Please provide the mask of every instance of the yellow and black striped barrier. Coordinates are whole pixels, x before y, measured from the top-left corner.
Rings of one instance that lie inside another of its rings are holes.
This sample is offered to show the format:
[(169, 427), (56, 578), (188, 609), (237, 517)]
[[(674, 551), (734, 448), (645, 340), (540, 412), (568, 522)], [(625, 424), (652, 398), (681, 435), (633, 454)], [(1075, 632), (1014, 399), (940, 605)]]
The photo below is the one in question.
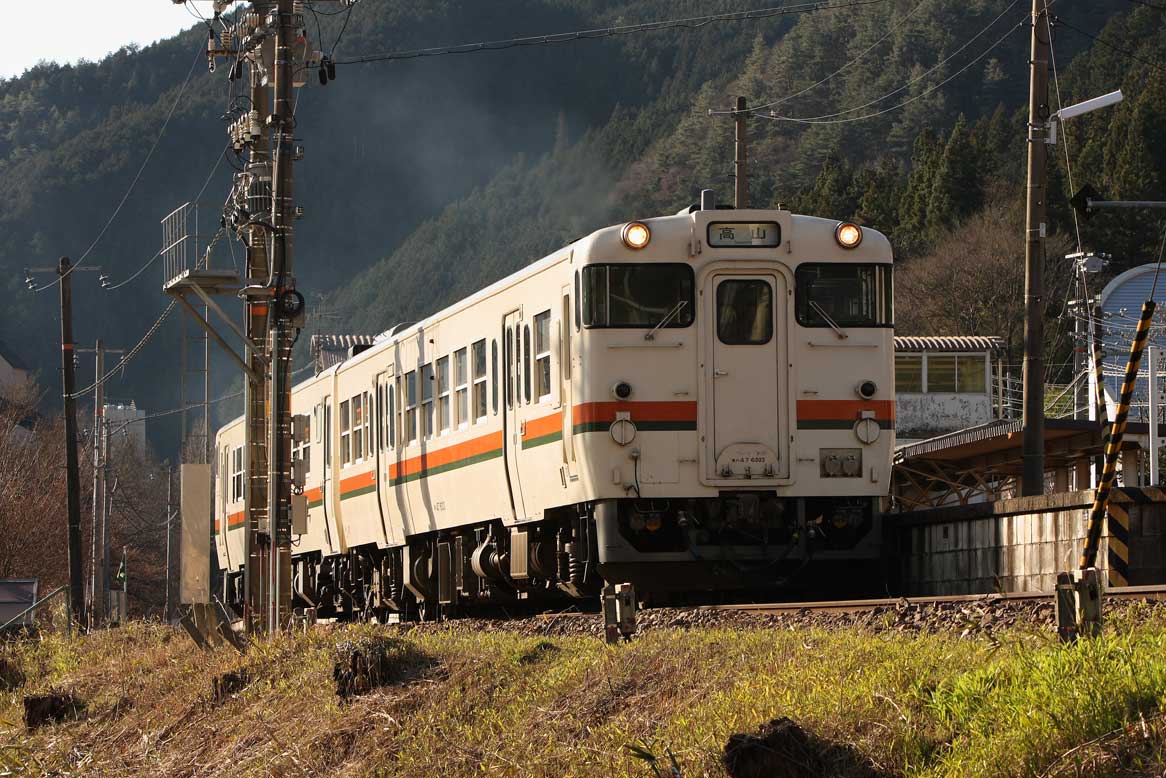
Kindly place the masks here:
[(1108, 544), (1107, 561), (1109, 586), (1130, 586), (1130, 548), (1131, 522), (1130, 513), (1134, 506), (1157, 505), (1166, 504), (1166, 489), (1158, 487), (1124, 487), (1113, 490), (1107, 514)]
[(1128, 509), (1122, 505), (1109, 504), (1107, 515), (1108, 542), (1107, 562), (1109, 587), (1129, 586), (1129, 549), (1130, 519)]
[[(1116, 475), (1116, 468), (1119, 457), (1130, 405), (1136, 387), (1139, 365), (1145, 347), (1156, 305), (1153, 300), (1147, 300), (1143, 305), (1136, 331), (1131, 345), (1122, 387), (1109, 438), (1105, 442), (1105, 460), (1090, 515), (1085, 546), (1080, 561), (1080, 569), (1085, 570), (1094, 566), (1102, 532), (1102, 521), (1106, 518), (1110, 495)], [(1128, 513), (1126, 513), (1124, 527), (1118, 530), (1119, 534), (1124, 530), (1124, 536), (1117, 542), (1124, 551), (1125, 570), (1128, 569)], [(1110, 523), (1111, 530), (1120, 523), (1118, 519)]]

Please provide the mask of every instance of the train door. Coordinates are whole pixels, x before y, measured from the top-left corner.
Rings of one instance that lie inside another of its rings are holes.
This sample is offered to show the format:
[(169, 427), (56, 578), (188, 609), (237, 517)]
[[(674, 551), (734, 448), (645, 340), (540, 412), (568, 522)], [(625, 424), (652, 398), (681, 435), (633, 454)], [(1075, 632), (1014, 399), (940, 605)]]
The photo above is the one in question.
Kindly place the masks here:
[(503, 411), (503, 449), (506, 466), (507, 480), (515, 519), (521, 520), (526, 517), (519, 470), (519, 459), (522, 443), (522, 431), (518, 413), (522, 404), (521, 391), (521, 309), (505, 314), (502, 333), (504, 374)]
[(788, 383), (785, 333), (781, 331), (787, 296), (785, 277), (773, 273), (753, 273), (716, 273), (710, 278), (704, 294), (708, 311), (706, 343), (710, 343), (705, 397), (711, 399), (711, 414), (705, 413), (705, 474), (712, 480), (766, 480), (789, 476), (788, 403), (783, 399)]
[(338, 485), (334, 472), (332, 400), (331, 396), (324, 396), (322, 414), (323, 420), (323, 465), (322, 506), (324, 513), (325, 538), (329, 553), (337, 553), (340, 549), (338, 534), (338, 522), (337, 507), (339, 503), (336, 492)]
[(563, 456), (568, 476), (575, 477), (577, 473), (573, 431), (574, 427), (573, 416), (574, 397), (572, 384), (573, 380), (571, 312), (571, 285), (563, 285), (561, 292), (561, 310), (559, 318), (559, 344), (560, 348), (559, 361), (560, 398), (561, 404)]
[(394, 367), (390, 365), (387, 370), (378, 374), (375, 380), (374, 393), (375, 412), (373, 417), (375, 441), (375, 470), (378, 511), (383, 533), (384, 544), (391, 546), (400, 542), (393, 532), (388, 491), (391, 477), (391, 469), (395, 459), (390, 428), (394, 426), (392, 416), (395, 404), (393, 384)]
[(231, 484), (230, 469), (230, 450), (229, 446), (224, 446), (218, 457), (216, 488), (218, 498), (216, 508), (216, 527), (215, 538), (216, 548), (222, 561), (222, 569), (231, 569), (231, 562), (227, 540), (227, 533), (229, 525), (228, 504), (228, 491)]

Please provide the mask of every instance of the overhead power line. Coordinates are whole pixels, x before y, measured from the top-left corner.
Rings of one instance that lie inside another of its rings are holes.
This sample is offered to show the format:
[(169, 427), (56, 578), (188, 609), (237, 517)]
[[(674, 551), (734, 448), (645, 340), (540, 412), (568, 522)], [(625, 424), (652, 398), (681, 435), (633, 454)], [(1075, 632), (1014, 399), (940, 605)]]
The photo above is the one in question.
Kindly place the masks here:
[[(779, 105), (804, 94), (831, 80), (860, 61), (867, 55), (890, 37), (916, 13), (929, 0), (921, 0), (910, 11), (901, 17), (880, 37), (872, 44), (839, 68), (823, 78), (799, 91), (776, 100), (753, 106), (750, 111), (754, 112)], [(731, 111), (713, 111), (714, 115), (734, 113)]]
[(76, 399), (89, 393), (120, 371), (140, 352), (166, 320), (177, 304), (177, 300), (172, 300), (155, 322), (146, 332), (135, 346), (125, 353), (115, 366), (103, 375), (98, 377), (91, 385), (70, 394), (69, 397)]
[(391, 52), (345, 58), (334, 60), (337, 65), (358, 64), (503, 50), (521, 47), (548, 45), (621, 36), (672, 29), (697, 29), (714, 23), (750, 21), (811, 12), (841, 10), (884, 3), (888, 0), (849, 0), (845, 2), (813, 2), (702, 16), (534, 36)]
[[(140, 267), (140, 268), (125, 279), (115, 284), (106, 287), (105, 291), (114, 291), (128, 285), (142, 275), (164, 252), (166, 248), (161, 248)], [(223, 159), (230, 148), (229, 143), (220, 154), (216, 156), (215, 162), (202, 187), (191, 202), (198, 203), (221, 164)]]
[(1077, 27), (1068, 22), (1062, 16), (1054, 17), (1054, 22), (1058, 25), (1063, 26), (1098, 43), (1135, 61), (1153, 68), (1166, 73), (1166, 67), (1156, 62), (1139, 57), (1127, 49), (1112, 43), (1097, 35)]
[[(169, 124), (197, 66), (205, 57), (205, 46), (200, 39), (200, 44), (196, 51), (194, 60), (179, 90), (153, 143), (126, 191), (113, 213), (86, 250), (67, 272), (68, 275), (85, 260), (102, 239), (109, 228), (116, 219), (138, 183), (167, 129)], [(41, 292), (56, 286), (64, 276), (60, 275), (53, 280), (39, 287), (33, 289), (37, 292)]]
[(1166, 10), (1166, 5), (1161, 5), (1143, 0), (1127, 0), (1130, 2), (1139, 5), (1151, 8), (1157, 10)]
[(757, 113), (759, 117), (775, 120), (807, 124), (836, 124), (862, 120), (879, 116), (910, 104), (932, 93), (966, 71), (999, 45), (1010, 35), (1022, 26), (1028, 19), (1027, 15), (1007, 31), (984, 51), (951, 76), (921, 93), (891, 107), (857, 117), (838, 118), (873, 106), (905, 90), (933, 73), (959, 55), (986, 33), (1011, 11), (1018, 4), (1019, 0), (1013, 1), (996, 17), (951, 54), (938, 62), (932, 67), (893, 90), (860, 105), (832, 113), (809, 117), (793, 117), (773, 114)]

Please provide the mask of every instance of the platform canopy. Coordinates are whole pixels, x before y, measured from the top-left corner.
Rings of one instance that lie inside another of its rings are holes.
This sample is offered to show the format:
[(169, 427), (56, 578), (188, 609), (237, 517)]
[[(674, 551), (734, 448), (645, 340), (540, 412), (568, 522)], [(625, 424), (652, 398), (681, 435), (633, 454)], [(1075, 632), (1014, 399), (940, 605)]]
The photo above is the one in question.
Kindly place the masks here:
[[(897, 510), (905, 511), (1007, 498), (1019, 494), (1018, 484), (1022, 471), (1022, 422), (1018, 420), (1000, 420), (902, 446), (895, 453), (892, 475), (892, 499)], [(1103, 453), (1103, 429), (1096, 421), (1059, 418), (1045, 418), (1045, 473), (1053, 473), (1059, 490), (1067, 490), (1070, 478), (1088, 478), (1089, 464)], [(1145, 449), (1149, 430), (1146, 423), (1129, 423), (1123, 441), (1123, 452), (1140, 452)], [(1166, 425), (1160, 425), (1160, 434), (1166, 434)]]

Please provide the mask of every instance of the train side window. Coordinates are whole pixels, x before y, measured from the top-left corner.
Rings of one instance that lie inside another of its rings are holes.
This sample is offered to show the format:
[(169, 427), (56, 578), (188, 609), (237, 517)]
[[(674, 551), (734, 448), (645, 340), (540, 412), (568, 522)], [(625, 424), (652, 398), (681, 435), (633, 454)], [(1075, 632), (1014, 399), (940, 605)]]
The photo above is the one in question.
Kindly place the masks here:
[(574, 317), (574, 325), (577, 332), (581, 329), (580, 298), (580, 273), (576, 269), (574, 276), (574, 294), (575, 298)]
[(569, 380), (571, 376), (571, 343), (570, 320), (570, 293), (562, 295), (562, 317), (560, 353), (560, 371), (564, 379)]
[(388, 431), (387, 439), (390, 447), (395, 447), (396, 443), (396, 439), (395, 390), (394, 386), (390, 385), (387, 389), (388, 399), (388, 411), (387, 415)]
[(332, 441), (331, 436), (332, 414), (332, 410), (330, 402), (331, 398), (327, 398), (323, 406), (324, 427), (323, 432), (324, 460), (326, 468), (331, 467), (331, 449)]
[(549, 399), (552, 393), (551, 382), (551, 345), (550, 328), (551, 312), (548, 310), (536, 315), (534, 321), (535, 382), (536, 380), (535, 395), (539, 402)]
[(496, 416), (499, 410), (499, 382), (498, 359), (498, 343), (496, 339), (491, 339), (491, 367), (492, 411)]
[(409, 371), (405, 377), (405, 428), (403, 434), (408, 444), (417, 440), (417, 398), (416, 371)]
[(513, 344), (513, 330), (508, 328), (505, 333), (504, 355), (505, 400), (507, 408), (513, 408), (514, 400), (512, 357), (514, 347)]
[(364, 452), (367, 457), (371, 457), (373, 453), (372, 418), (373, 414), (372, 401), (372, 393), (367, 391), (363, 393), (364, 417)]
[(454, 352), (453, 378), (454, 388), (454, 423), (459, 428), (467, 426), (470, 420), (469, 415), (468, 380), (467, 349), (463, 348)]
[(451, 426), (451, 409), (449, 356), (438, 359), (436, 363), (437, 401), (437, 428), (442, 432), (449, 431)]
[(244, 488), (243, 447), (236, 447), (232, 453), (232, 472), (231, 476), (232, 486), (232, 502), (238, 502), (244, 498)]
[(531, 330), (529, 325), (524, 326), (523, 351), (523, 384), (525, 399), (525, 403), (530, 404), (532, 397), (531, 353)]
[(321, 416), (323, 404), (317, 404), (313, 410), (313, 425), (315, 429), (315, 442), (320, 444), (321, 440), (322, 430)]
[(384, 387), (380, 384), (378, 379), (376, 387), (373, 414), (375, 421), (374, 427), (375, 431), (375, 442), (370, 439), (370, 449), (384, 449), (386, 439), (385, 430), (385, 398)]
[(487, 384), (486, 361), (486, 341), (482, 339), (472, 344), (471, 349), (472, 398), (471, 399), (472, 411), (471, 415), (473, 423), (480, 423), (487, 418)]
[(349, 408), (350, 402), (347, 400), (340, 403), (339, 410), (340, 419), (341, 455), (342, 464), (347, 465), (351, 460), (351, 436), (350, 429)]
[(350, 407), (352, 438), (352, 461), (357, 462), (362, 460), (364, 455), (364, 446), (365, 408), (362, 395), (358, 394), (352, 398)]
[(432, 364), (426, 364), (421, 367), (422, 416), (423, 434), (425, 438), (432, 438), (435, 430), (434, 401), (434, 370)]

